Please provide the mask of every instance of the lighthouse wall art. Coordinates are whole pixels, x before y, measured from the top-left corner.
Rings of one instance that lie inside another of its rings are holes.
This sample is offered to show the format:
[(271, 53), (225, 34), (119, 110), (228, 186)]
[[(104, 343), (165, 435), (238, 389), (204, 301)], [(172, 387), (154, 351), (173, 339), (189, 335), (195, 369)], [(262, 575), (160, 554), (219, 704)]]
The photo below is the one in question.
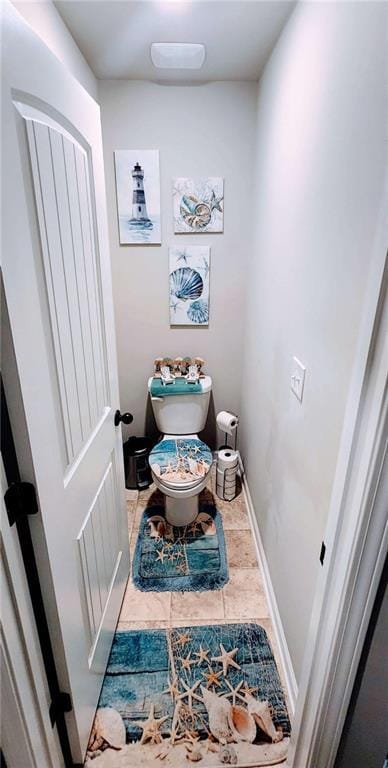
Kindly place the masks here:
[(149, 244), (161, 244), (159, 150), (118, 150), (114, 151), (119, 232), (120, 245), (132, 244), (136, 245)]
[(210, 177), (198, 180), (180, 177), (173, 180), (173, 200), (174, 230), (175, 234), (190, 233), (194, 234), (207, 233), (223, 233), (224, 181), (222, 177)]

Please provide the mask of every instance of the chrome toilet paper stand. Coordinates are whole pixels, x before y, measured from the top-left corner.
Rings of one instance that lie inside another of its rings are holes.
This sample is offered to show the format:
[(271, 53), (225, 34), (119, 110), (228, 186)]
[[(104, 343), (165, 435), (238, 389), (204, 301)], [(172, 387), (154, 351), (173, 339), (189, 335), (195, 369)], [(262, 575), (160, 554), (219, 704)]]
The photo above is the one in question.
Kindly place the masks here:
[[(237, 449), (237, 434), (238, 430), (239, 418), (237, 414), (236, 414), (232, 411), (228, 411), (228, 413), (229, 413), (235, 417), (237, 424), (236, 422), (236, 427), (234, 431), (234, 446), (233, 450), (236, 451)], [(233, 447), (228, 444), (228, 433), (224, 431), (225, 440), (225, 444), (220, 446), (217, 450), (224, 450), (229, 448), (233, 449), (231, 448)]]

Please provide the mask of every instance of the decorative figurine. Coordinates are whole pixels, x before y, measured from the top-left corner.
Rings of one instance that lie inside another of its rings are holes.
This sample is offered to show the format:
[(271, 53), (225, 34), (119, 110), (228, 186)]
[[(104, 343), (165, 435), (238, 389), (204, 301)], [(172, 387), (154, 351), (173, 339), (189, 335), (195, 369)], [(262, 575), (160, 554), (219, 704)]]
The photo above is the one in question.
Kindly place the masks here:
[(199, 357), (195, 357), (193, 361), (194, 364), (198, 366), (198, 373), (200, 377), (203, 377), (204, 375), (202, 368), (203, 368), (205, 364), (205, 360), (203, 358)]
[(154, 376), (156, 377), (160, 377), (161, 373), (161, 366), (163, 362), (163, 358), (159, 357), (154, 360)]
[(179, 377), (182, 375), (182, 368), (183, 358), (181, 357), (176, 357), (174, 361), (174, 371), (176, 376)]

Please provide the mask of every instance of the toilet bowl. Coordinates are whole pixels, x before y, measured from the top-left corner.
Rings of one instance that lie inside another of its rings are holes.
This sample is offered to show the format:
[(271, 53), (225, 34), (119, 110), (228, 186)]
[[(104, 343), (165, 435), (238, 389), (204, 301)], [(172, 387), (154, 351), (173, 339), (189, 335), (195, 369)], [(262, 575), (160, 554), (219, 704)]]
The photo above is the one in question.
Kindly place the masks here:
[(187, 383), (188, 390), (180, 388), (178, 393), (174, 393), (174, 385), (168, 385), (166, 392), (155, 397), (152, 393), (152, 377), (148, 384), (153, 409), (157, 425), (163, 436), (159, 442), (152, 450), (148, 458), (154, 483), (165, 496), (165, 512), (167, 521), (174, 526), (184, 526), (193, 522), (198, 513), (198, 496), (206, 485), (212, 462), (212, 451), (197, 435), (204, 428), (209, 405), (211, 386), (211, 379), (207, 376), (200, 380), (202, 390), (193, 392)]

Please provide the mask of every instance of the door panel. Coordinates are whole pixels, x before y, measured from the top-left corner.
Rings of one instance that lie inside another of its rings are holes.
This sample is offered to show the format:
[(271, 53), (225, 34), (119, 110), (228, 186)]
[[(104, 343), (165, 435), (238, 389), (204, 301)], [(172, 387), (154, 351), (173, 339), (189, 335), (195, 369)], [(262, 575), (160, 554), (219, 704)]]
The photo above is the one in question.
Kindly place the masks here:
[(74, 762), (82, 762), (128, 575), (129, 557), (125, 507), (121, 428), (114, 427), (114, 414), (119, 405), (112, 294), (107, 229), (99, 107), (17, 14), (10, 4), (5, 4), (3, 14), (4, 81), (2, 91), (3, 139), (3, 276), (41, 517), (39, 552), (49, 559), (42, 569), (42, 582), (52, 579), (46, 598), (52, 622), (53, 644), (58, 650), (58, 670), (61, 686), (72, 694), (73, 712), (68, 715)]
[(84, 607), (87, 624), (87, 630), (90, 641), (89, 664), (93, 662), (93, 649), (101, 629), (103, 616), (121, 556), (120, 545), (120, 533), (118, 529), (115, 511), (117, 504), (114, 479), (115, 473), (112, 459), (105, 472), (97, 492), (89, 509), (77, 538), (79, 553), (79, 560), (82, 577)]
[(108, 400), (107, 387), (106, 359), (103, 348), (100, 309), (100, 291), (94, 246), (95, 234), (92, 229), (93, 216), (91, 209), (90, 185), (86, 151), (46, 115), (19, 102), (17, 106), (26, 123), (35, 199), (37, 209), (51, 324), (59, 386), (68, 465), (74, 460), (99, 419)]

